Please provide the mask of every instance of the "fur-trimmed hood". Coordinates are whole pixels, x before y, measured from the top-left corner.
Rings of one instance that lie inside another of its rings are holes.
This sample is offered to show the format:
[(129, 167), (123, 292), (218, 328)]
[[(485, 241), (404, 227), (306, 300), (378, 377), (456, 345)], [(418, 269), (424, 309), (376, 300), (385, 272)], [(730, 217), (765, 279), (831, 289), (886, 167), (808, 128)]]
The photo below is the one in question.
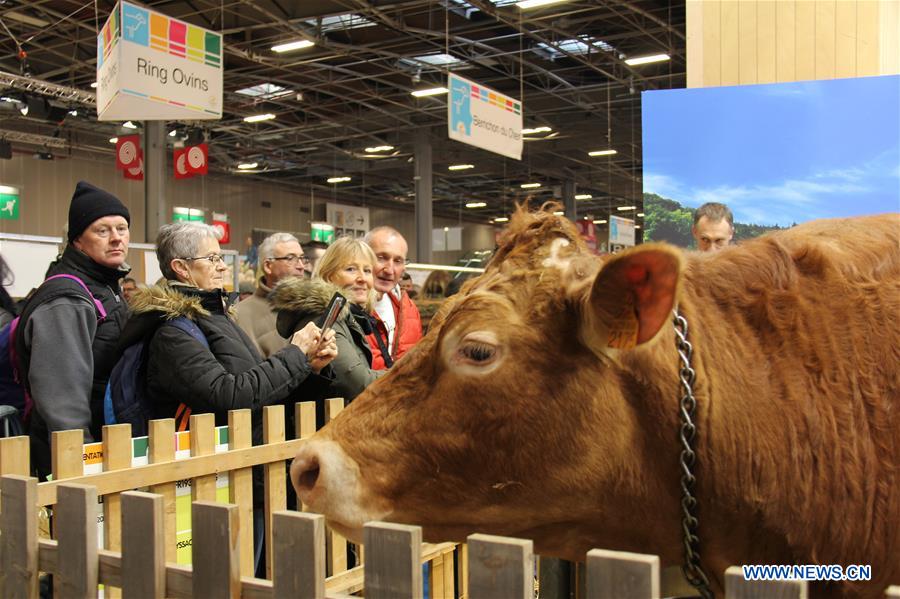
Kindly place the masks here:
[(154, 285), (136, 290), (130, 303), (131, 312), (136, 315), (152, 312), (158, 312), (166, 321), (182, 316), (195, 320), (200, 316), (209, 315), (209, 311), (203, 307), (201, 298), (197, 295), (181, 293), (179, 286), (161, 285)]
[[(345, 292), (340, 287), (321, 279), (316, 278), (308, 279), (297, 277), (289, 277), (278, 283), (268, 297), (274, 311), (278, 312), (277, 323), (277, 330), (280, 335), (287, 338), (311, 321), (316, 321), (317, 326), (321, 324), (318, 320), (324, 313), (333, 295), (337, 292), (347, 297)], [(338, 319), (343, 320), (350, 318), (350, 301), (348, 300)]]

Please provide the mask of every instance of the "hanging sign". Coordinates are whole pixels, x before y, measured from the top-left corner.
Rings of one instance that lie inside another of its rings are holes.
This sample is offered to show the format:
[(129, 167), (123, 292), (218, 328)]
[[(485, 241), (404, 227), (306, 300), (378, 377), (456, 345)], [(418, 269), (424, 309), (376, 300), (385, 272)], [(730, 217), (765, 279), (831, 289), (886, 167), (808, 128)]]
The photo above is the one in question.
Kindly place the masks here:
[(117, 4), (97, 38), (97, 103), (99, 120), (133, 120), (220, 119), (222, 115), (222, 35), (122, 0)]
[(450, 138), (508, 157), (521, 160), (523, 144), (522, 135), (522, 103), (517, 100), (451, 73), (448, 81), (449, 95), (448, 108), (448, 132)]
[(609, 218), (609, 241), (610, 247), (614, 244), (631, 247), (635, 245), (635, 221), (633, 220), (611, 215)]
[(228, 215), (225, 213), (220, 213), (212, 212), (212, 225), (216, 232), (220, 244), (226, 244), (230, 243), (230, 225)]
[(132, 135), (128, 136), (119, 136), (116, 142), (116, 169), (121, 170), (132, 167), (137, 166), (141, 152), (141, 141), (139, 135)]
[(123, 173), (124, 178), (129, 179), (142, 181), (144, 178), (143, 149), (138, 149), (137, 155), (134, 161), (128, 166), (124, 166)]

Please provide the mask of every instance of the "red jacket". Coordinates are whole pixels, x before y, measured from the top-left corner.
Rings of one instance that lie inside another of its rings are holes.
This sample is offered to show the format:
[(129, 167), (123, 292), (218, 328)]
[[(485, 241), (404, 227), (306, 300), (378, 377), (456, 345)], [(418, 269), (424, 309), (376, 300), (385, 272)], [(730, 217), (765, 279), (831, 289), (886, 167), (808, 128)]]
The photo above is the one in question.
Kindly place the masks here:
[[(399, 300), (392, 290), (386, 294), (390, 297), (394, 312), (396, 325), (393, 343), (390, 352), (394, 362), (410, 349), (422, 336), (422, 328), (419, 310), (404, 290)], [(366, 336), (372, 352), (372, 370), (381, 370), (387, 368), (375, 335), (380, 335), (386, 345), (388, 337), (386, 326), (377, 313), (373, 311), (374, 324), (378, 331)]]

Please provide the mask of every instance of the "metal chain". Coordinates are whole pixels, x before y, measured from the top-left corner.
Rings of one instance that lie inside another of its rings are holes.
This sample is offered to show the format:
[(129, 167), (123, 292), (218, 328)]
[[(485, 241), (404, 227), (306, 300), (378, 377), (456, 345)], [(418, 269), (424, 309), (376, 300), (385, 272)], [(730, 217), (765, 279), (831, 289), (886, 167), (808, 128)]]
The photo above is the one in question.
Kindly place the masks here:
[(681, 501), (684, 556), (682, 571), (687, 581), (697, 589), (703, 599), (712, 599), (714, 596), (709, 586), (709, 580), (700, 563), (697, 510), (697, 500), (693, 493), (696, 479), (692, 471), (696, 461), (696, 454), (693, 449), (696, 432), (696, 428), (693, 422), (696, 406), (696, 400), (693, 393), (693, 386), (695, 379), (695, 372), (691, 366), (692, 346), (688, 340), (688, 322), (675, 308), (673, 312), (673, 321), (676, 337), (676, 345), (680, 360), (679, 376), (683, 395), (680, 400), (681, 425), (679, 435), (682, 448), (680, 455), (682, 497)]

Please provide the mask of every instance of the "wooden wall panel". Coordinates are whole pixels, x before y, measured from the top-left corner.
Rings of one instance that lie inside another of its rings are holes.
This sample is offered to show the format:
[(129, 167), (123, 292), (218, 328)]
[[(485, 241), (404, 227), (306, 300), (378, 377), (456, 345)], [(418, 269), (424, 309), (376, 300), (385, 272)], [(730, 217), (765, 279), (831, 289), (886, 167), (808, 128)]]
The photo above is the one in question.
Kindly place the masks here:
[(835, 51), (836, 41), (835, 36), (836, 28), (835, 19), (836, 13), (834, 0), (819, 0), (814, 3), (815, 9), (815, 79), (833, 79), (835, 75)]
[(851, 0), (838, 0), (835, 4), (835, 46), (834, 51), (835, 65), (834, 76), (838, 78), (855, 77), (857, 70), (857, 20), (856, 16), (857, 8), (857, 3)]
[(900, 74), (900, 0), (688, 0), (686, 9), (688, 48), (688, 87), (748, 84)]
[(777, 13), (775, 0), (762, 0), (757, 3), (756, 27), (757, 35), (757, 76), (756, 83), (773, 83), (777, 81), (777, 66), (776, 17)]
[(743, 85), (758, 83), (757, 66), (758, 62), (757, 23), (757, 2), (740, 2), (738, 6), (739, 54), (738, 58), (739, 68), (739, 82)]
[(794, 1), (777, 1), (776, 6), (776, 82), (796, 81), (796, 7)]
[(726, 1), (721, 3), (721, 86), (736, 85), (740, 84), (740, 27), (740, 3)]

